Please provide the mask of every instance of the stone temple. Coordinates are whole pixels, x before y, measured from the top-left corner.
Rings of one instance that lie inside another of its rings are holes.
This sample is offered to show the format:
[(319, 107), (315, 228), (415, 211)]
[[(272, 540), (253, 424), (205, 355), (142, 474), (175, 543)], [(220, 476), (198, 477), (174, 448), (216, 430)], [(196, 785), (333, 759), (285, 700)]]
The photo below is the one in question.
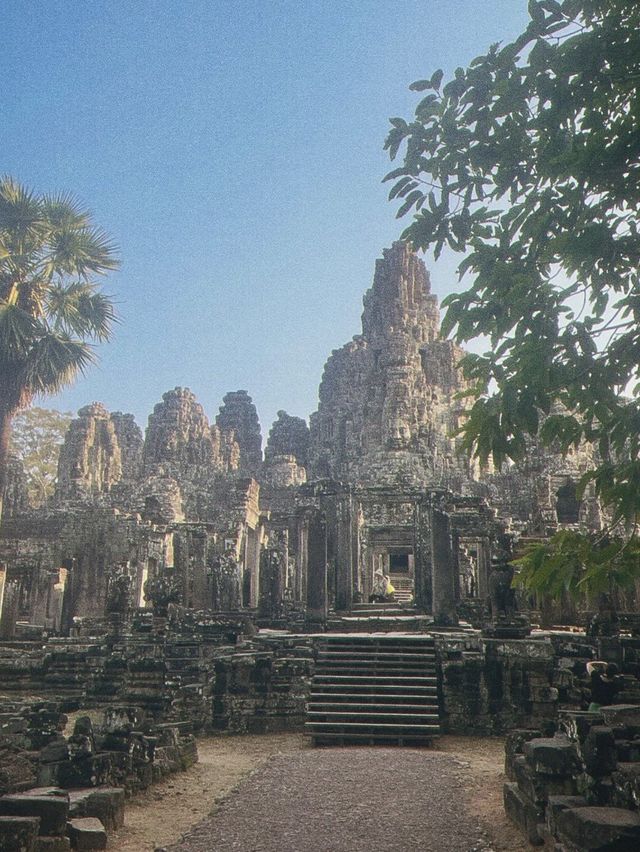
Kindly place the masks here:
[[(131, 579), (132, 605), (145, 607), (144, 582), (168, 571), (178, 585), (182, 607), (217, 611), (256, 610), (264, 620), (283, 619), (290, 610), (311, 623), (324, 622), (330, 611), (347, 612), (370, 594), (374, 569), (382, 566), (400, 594), (443, 623), (454, 621), (456, 601), (486, 598), (490, 555), (505, 532), (546, 536), (561, 524), (600, 525), (597, 503), (587, 495), (578, 501), (575, 484), (591, 462), (586, 448), (568, 457), (541, 452), (533, 444), (525, 463), (503, 471), (482, 470), (460, 450), (455, 434), (464, 417), (464, 380), (457, 366), (462, 350), (439, 335), (439, 311), (424, 264), (404, 243), (395, 243), (376, 263), (373, 285), (364, 296), (361, 333), (329, 356), (320, 385), (318, 410), (306, 422), (281, 411), (270, 430), (264, 451), (258, 414), (246, 390), (227, 393), (213, 422), (187, 388), (170, 389), (153, 409), (144, 436), (131, 415), (108, 411), (97, 402), (80, 409), (61, 450), (55, 499), (45, 509), (29, 510), (17, 464), (7, 496), (0, 540), (3, 592), (0, 631), (8, 639), (22, 621), (56, 632), (68, 632), (75, 619), (104, 617), (110, 586), (123, 573)], [(434, 524), (442, 526), (446, 546), (433, 553)]]
[[(576, 483), (591, 461), (585, 448), (567, 457), (542, 452), (533, 444), (525, 463), (499, 472), (482, 470), (459, 451), (455, 434), (464, 417), (464, 380), (457, 366), (462, 351), (439, 334), (439, 310), (424, 264), (404, 243), (395, 243), (377, 262), (372, 287), (365, 293), (361, 333), (329, 356), (320, 385), (318, 409), (307, 423), (280, 411), (263, 450), (259, 416), (246, 390), (229, 392), (212, 422), (188, 388), (169, 390), (152, 411), (144, 436), (131, 415), (108, 411), (96, 402), (81, 409), (70, 428), (60, 454), (55, 500), (44, 509), (29, 510), (17, 468), (8, 492), (0, 540), (3, 594), (0, 632), (10, 638), (19, 622), (41, 625), (45, 630), (68, 632), (75, 619), (104, 617), (110, 584), (124, 572), (131, 580), (132, 605), (145, 607), (144, 582), (163, 572), (172, 572), (182, 607), (215, 611), (256, 610), (266, 621), (285, 617), (288, 610), (313, 623), (325, 622), (330, 611), (346, 612), (369, 595), (375, 567), (384, 568), (400, 594), (443, 623), (454, 622), (456, 601), (486, 598), (490, 556), (504, 532), (546, 536), (562, 524), (600, 525), (598, 506), (589, 495), (577, 500)], [(445, 545), (433, 552), (433, 523), (443, 525)]]
[[(564, 600), (520, 599), (520, 607), (555, 629), (531, 631), (510, 587), (509, 559), (522, 542), (542, 540), (560, 529), (600, 530), (604, 518), (592, 492), (578, 493), (577, 483), (594, 462), (586, 445), (564, 455), (530, 441), (523, 461), (498, 470), (480, 466), (461, 450), (457, 432), (465, 417), (465, 381), (459, 369), (461, 349), (441, 337), (439, 311), (424, 264), (405, 243), (396, 243), (377, 260), (372, 286), (365, 294), (361, 332), (329, 356), (320, 384), (318, 408), (307, 421), (280, 411), (264, 443), (257, 411), (246, 389), (227, 392), (215, 417), (209, 418), (189, 388), (169, 389), (151, 412), (144, 435), (131, 414), (107, 411), (99, 402), (80, 408), (61, 448), (55, 496), (42, 508), (29, 507), (21, 463), (13, 459), (0, 533), (0, 766), (0, 848), (70, 848), (47, 835), (70, 833), (76, 848), (93, 848), (74, 838), (99, 818), (104, 829), (122, 824), (124, 793), (139, 790), (196, 760), (195, 733), (306, 730), (314, 743), (427, 744), (441, 733), (508, 736), (505, 808), (534, 844), (551, 838), (558, 852), (580, 849), (579, 834), (592, 829), (613, 843), (619, 829), (632, 846), (597, 846), (603, 849), (640, 848), (639, 796), (640, 666), (640, 623), (634, 594), (618, 594), (615, 602), (627, 620), (602, 617), (590, 634), (578, 628), (588, 615)], [(590, 714), (585, 664), (594, 659), (618, 663), (624, 675), (623, 710)], [(70, 737), (62, 734), (66, 711), (104, 710), (101, 728), (82, 716)], [(394, 601), (369, 602), (379, 568), (395, 588)], [(54, 830), (42, 821), (53, 806), (61, 813)], [(16, 845), (20, 832), (31, 832), (31, 844)]]

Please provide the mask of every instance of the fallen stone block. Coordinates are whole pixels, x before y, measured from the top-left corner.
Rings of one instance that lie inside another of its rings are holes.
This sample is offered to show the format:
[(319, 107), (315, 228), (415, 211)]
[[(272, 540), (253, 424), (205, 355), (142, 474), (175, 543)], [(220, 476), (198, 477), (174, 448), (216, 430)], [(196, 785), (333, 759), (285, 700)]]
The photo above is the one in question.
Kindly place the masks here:
[(0, 852), (37, 852), (35, 847), (40, 821), (38, 817), (0, 816)]
[(636, 852), (640, 847), (640, 815), (625, 809), (606, 807), (594, 807), (569, 808), (557, 814), (557, 835), (559, 840), (584, 852)]
[(622, 762), (618, 764), (616, 771), (612, 774), (613, 792), (613, 804), (620, 807), (636, 810), (640, 807), (640, 763), (634, 762)]
[(537, 773), (526, 761), (525, 756), (517, 756), (514, 762), (515, 779), (521, 792), (528, 798), (539, 805), (544, 805), (550, 796), (555, 795), (573, 796), (577, 793), (576, 783), (571, 775), (553, 775)]
[(523, 747), (523, 752), (527, 762), (535, 772), (550, 775), (559, 775), (566, 776), (571, 775), (579, 764), (575, 744), (561, 734), (552, 738), (543, 738), (535, 739), (525, 743)]
[(68, 796), (36, 796), (25, 794), (14, 794), (0, 797), (0, 815), (13, 816), (40, 817), (40, 832), (47, 836), (59, 836), (65, 834), (69, 808), (69, 801)]
[(509, 819), (521, 829), (532, 845), (543, 845), (543, 840), (538, 825), (543, 821), (541, 812), (518, 788), (517, 783), (505, 783), (503, 790), (503, 794), (505, 811)]
[(599, 711), (603, 718), (606, 725), (615, 728), (626, 728), (629, 737), (634, 737), (640, 735), (640, 706), (636, 705), (620, 705), (602, 706)]
[(69, 792), (70, 800), (70, 807), (69, 814), (70, 818), (94, 817), (100, 820), (107, 832), (114, 832), (123, 826), (125, 810), (125, 792), (123, 788), (111, 787), (104, 788), (91, 788), (84, 790), (73, 790)]
[(549, 833), (553, 836), (557, 833), (557, 818), (559, 813), (570, 808), (587, 807), (588, 803), (583, 797), (572, 795), (555, 795), (549, 797), (546, 808), (546, 822)]
[(107, 835), (104, 827), (98, 818), (88, 817), (86, 818), (78, 818), (70, 820), (68, 826), (68, 834), (72, 848), (84, 852), (91, 850), (101, 850), (106, 848), (107, 844)]
[(34, 852), (70, 852), (71, 848), (69, 837), (53, 837), (39, 836), (36, 841)]
[(582, 746), (582, 754), (586, 771), (595, 778), (600, 778), (611, 774), (617, 767), (617, 750), (613, 730), (606, 726), (592, 726)]

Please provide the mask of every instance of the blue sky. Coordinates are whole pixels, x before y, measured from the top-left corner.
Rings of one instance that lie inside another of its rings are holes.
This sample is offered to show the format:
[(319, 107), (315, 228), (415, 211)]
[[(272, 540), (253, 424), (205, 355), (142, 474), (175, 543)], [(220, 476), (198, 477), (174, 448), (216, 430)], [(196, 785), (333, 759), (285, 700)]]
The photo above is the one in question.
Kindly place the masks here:
[[(113, 341), (100, 349), (100, 363), (70, 390), (38, 403), (71, 411), (96, 399), (112, 410), (133, 411), (141, 427), (163, 392), (178, 385), (191, 387), (213, 421), (225, 391), (246, 388), (256, 403), (265, 437), (278, 408), (305, 417), (315, 410), (322, 369), (329, 353), (359, 332), (363, 292), (370, 286), (375, 259), (403, 230), (380, 179), (393, 167), (382, 149), (390, 115), (410, 116), (419, 97), (407, 90), (410, 83), (442, 67), (449, 72), (486, 50), (491, 42), (513, 38), (527, 23), (526, 0), (150, 0), (35, 0), (4, 5), (0, 69), (5, 89), (0, 121), (1, 170), (40, 191), (72, 190), (119, 245), (122, 267), (103, 284), (116, 301), (121, 319)], [(435, 292), (441, 297), (456, 287), (454, 265), (446, 260), (436, 265), (427, 258)]]

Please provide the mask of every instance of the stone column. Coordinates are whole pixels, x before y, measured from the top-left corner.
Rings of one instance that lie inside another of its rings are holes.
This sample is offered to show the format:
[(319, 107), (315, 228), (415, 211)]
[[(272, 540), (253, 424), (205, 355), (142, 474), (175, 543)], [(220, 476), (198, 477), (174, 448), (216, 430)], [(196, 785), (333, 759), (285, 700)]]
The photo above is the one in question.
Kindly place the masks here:
[(453, 554), (450, 524), (448, 516), (436, 507), (432, 505), (431, 514), (432, 595), (434, 624), (442, 626), (456, 625), (458, 622), (455, 604), (455, 573), (456, 561)]
[(337, 567), (336, 590), (336, 599), (335, 606), (337, 611), (350, 611), (352, 606), (354, 581), (352, 539), (352, 524), (351, 501), (349, 494), (338, 496), (336, 508), (337, 533), (336, 550)]
[(432, 611), (432, 567), (429, 554), (431, 548), (430, 531), (430, 502), (426, 499), (420, 501), (415, 507), (414, 536), (414, 600), (416, 608), (428, 612)]
[(314, 514), (309, 518), (308, 537), (308, 565), (307, 588), (307, 621), (313, 624), (322, 625), (326, 622), (328, 608), (327, 603), (327, 545), (326, 522), (320, 515)]
[(296, 565), (294, 599), (298, 603), (302, 603), (306, 600), (307, 592), (308, 560), (308, 517), (304, 516), (298, 516), (297, 521), (297, 544)]
[(486, 600), (489, 596), (489, 591), (488, 580), (490, 569), (490, 561), (491, 557), (489, 539), (483, 538), (478, 541), (478, 554), (477, 558), (478, 574), (478, 583), (477, 596), (481, 599)]
[(16, 582), (7, 580), (7, 569), (0, 569), (0, 639), (4, 639), (8, 640), (13, 638), (15, 634), (15, 625), (17, 617), (18, 589)]

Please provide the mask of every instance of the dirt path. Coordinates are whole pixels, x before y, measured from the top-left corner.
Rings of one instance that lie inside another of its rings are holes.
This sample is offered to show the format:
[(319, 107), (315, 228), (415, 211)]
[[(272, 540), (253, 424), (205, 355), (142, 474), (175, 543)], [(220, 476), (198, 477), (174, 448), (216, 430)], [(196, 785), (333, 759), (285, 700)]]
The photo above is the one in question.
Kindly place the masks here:
[(303, 735), (287, 734), (262, 736), (213, 737), (200, 739), (198, 743), (199, 762), (185, 773), (180, 773), (140, 794), (126, 804), (125, 828), (110, 838), (109, 848), (123, 852), (148, 852), (175, 842), (193, 826), (208, 816), (239, 782), (273, 755), (294, 753), (306, 747)]
[[(184, 852), (240, 850), (322, 850), (395, 849), (430, 849), (425, 843), (425, 814), (435, 814), (429, 836), (438, 840), (433, 850), (516, 852), (529, 850), (521, 835), (507, 822), (502, 808), (503, 746), (500, 739), (442, 738), (435, 749), (310, 749), (302, 735), (281, 735), (207, 738), (199, 741), (200, 764), (127, 803), (126, 827), (110, 841), (110, 847), (121, 852), (145, 852), (171, 845), (213, 813), (214, 823), (195, 830), (193, 844), (176, 847)], [(382, 845), (379, 830), (388, 828), (387, 803), (394, 803), (394, 794), (407, 804), (402, 810), (402, 822), (407, 824), (420, 845)], [(368, 846), (333, 845), (338, 834), (349, 844), (354, 824), (358, 843), (370, 813), (383, 816)], [(326, 779), (326, 795), (312, 803), (307, 796), (321, 778)], [(335, 802), (352, 796), (350, 810), (333, 814)], [(255, 818), (257, 846), (243, 833)], [(212, 831), (224, 831), (224, 843), (213, 845)], [(380, 789), (383, 798), (375, 806), (368, 790)], [(253, 771), (252, 779), (232, 795), (228, 794)], [(444, 838), (472, 845), (444, 846)], [(272, 847), (265, 845), (272, 830), (278, 842)], [(283, 845), (283, 832), (288, 832), (293, 846)], [(237, 842), (245, 845), (230, 845), (233, 830), (237, 832)], [(316, 808), (316, 831), (309, 807)], [(278, 804), (273, 806), (272, 797), (277, 788)], [(459, 829), (467, 833), (459, 836), (451, 832)], [(406, 791), (400, 797), (400, 787), (406, 783)], [(300, 846), (300, 837), (312, 845)], [(331, 823), (330, 835), (326, 835), (327, 823)], [(339, 795), (335, 784), (343, 786)]]

